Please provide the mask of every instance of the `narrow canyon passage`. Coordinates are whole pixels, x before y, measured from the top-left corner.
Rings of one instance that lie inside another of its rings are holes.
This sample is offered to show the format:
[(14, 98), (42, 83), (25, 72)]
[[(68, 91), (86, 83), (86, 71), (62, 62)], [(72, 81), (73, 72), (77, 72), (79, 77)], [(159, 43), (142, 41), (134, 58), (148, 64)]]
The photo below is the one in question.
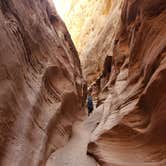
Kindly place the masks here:
[[(166, 4), (164, 0), (42, 0), (0, 0), (0, 166), (166, 166), (166, 84)], [(87, 104), (88, 96), (93, 99), (93, 111), (88, 117)]]
[(76, 121), (73, 125), (72, 133), (69, 141), (66, 145), (55, 152), (51, 155), (47, 162), (46, 166), (56, 166), (54, 165), (61, 166), (79, 166), (77, 165), (84, 166), (99, 166), (99, 165), (95, 159), (87, 154), (88, 150), (88, 144), (92, 135), (92, 133), (96, 128), (102, 116), (103, 111), (103, 107), (100, 107), (94, 111), (89, 117), (85, 116), (81, 119), (83, 120)]
[(80, 165), (85, 166), (98, 166), (96, 161), (91, 157), (87, 155), (87, 147), (90, 140), (90, 136), (91, 134), (90, 129), (86, 128), (84, 122), (75, 122), (73, 126), (72, 134), (70, 139), (66, 146), (62, 148), (61, 148), (54, 153), (52, 154), (47, 163), (46, 166), (56, 166), (54, 165), (61, 166), (76, 166)]

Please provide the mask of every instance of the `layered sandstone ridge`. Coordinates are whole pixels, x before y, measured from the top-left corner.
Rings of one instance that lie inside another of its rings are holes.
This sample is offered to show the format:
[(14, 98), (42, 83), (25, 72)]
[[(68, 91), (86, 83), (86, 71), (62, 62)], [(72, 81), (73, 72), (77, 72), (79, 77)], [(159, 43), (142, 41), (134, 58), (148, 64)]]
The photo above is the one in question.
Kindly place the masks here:
[(67, 142), (70, 136), (73, 122), (77, 119), (80, 114), (84, 102), (83, 93), (84, 80), (83, 82), (78, 56), (69, 34), (63, 22), (59, 17), (51, 1), (27, 0), (0, 0), (0, 166), (31, 166), (44, 165), (50, 154)]
[[(114, 42), (113, 51), (109, 54), (113, 54), (111, 74), (108, 72), (100, 77), (94, 86), (97, 86), (98, 96), (102, 109), (101, 110), (103, 114), (99, 124), (92, 134), (88, 151), (104, 166), (166, 166), (166, 135), (165, 131), (166, 125), (166, 85), (165, 87), (166, 78), (166, 5), (164, 0), (125, 0), (123, 6), (122, 10), (120, 26)], [(101, 104), (103, 100), (105, 101)]]

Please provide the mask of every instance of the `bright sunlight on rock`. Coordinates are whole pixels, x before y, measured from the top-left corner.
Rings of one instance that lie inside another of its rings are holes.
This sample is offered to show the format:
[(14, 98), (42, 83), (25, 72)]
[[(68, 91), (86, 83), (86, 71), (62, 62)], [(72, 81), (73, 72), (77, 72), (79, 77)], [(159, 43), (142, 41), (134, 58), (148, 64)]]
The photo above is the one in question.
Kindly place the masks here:
[(0, 0), (0, 166), (166, 166), (166, 47), (166, 0)]
[[(79, 54), (84, 75), (88, 82), (88, 83), (94, 81), (99, 75), (103, 68), (104, 60), (107, 55), (111, 55), (109, 50), (112, 50), (114, 38), (116, 34), (119, 21), (122, 2), (122, 0), (68, 0), (66, 4), (66, 0), (54, 0), (54, 3), (59, 14), (65, 22), (68, 29), (74, 42)], [(102, 41), (105, 43), (101, 46)]]
[(62, 0), (54, 0), (58, 13), (59, 13), (65, 22), (67, 26), (73, 40), (79, 53), (84, 49), (86, 44), (89, 39), (90, 36), (95, 36), (98, 30), (102, 28), (107, 16), (109, 15), (112, 3), (111, 0)]

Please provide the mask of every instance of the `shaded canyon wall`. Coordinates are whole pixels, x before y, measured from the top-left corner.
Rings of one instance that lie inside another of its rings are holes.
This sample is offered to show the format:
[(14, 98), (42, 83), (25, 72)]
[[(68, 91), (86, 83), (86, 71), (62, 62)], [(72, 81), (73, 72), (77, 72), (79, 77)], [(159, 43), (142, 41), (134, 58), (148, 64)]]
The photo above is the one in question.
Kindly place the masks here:
[(84, 82), (81, 71), (77, 52), (73, 44), (70, 36), (63, 22), (58, 15), (51, 1), (43, 0), (44, 1), (34, 0), (0, 0), (0, 166), (32, 166), (43, 165), (51, 153), (66, 143), (70, 136), (73, 122), (77, 119), (80, 114), (84, 102), (83, 93)]

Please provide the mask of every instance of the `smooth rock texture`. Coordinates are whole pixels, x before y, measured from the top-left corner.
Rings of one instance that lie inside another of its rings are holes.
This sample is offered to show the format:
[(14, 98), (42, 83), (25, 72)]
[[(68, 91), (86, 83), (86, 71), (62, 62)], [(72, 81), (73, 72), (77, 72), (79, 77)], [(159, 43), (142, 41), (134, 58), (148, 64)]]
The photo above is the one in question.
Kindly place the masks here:
[(100, 121), (102, 116), (103, 111), (103, 107), (101, 106), (96, 109), (96, 110), (92, 112), (91, 116), (87, 117), (85, 117), (81, 120), (77, 121), (73, 124), (72, 134), (68, 143), (68, 144), (54, 152), (50, 157), (47, 163), (46, 162), (46, 166), (92, 166), (100, 166), (98, 162), (90, 155), (87, 154), (87, 147), (90, 140), (91, 135), (93, 131), (96, 127)]
[[(91, 120), (88, 120), (84, 122), (80, 121), (76, 122), (73, 126), (72, 135), (67, 145), (66, 145), (62, 148), (54, 152), (49, 159), (46, 165), (47, 166), (88, 166), (98, 166), (97, 162), (90, 156), (87, 155), (87, 146), (89, 142), (89, 138), (91, 134), (91, 128), (89, 124), (89, 121)], [(96, 122), (95, 120), (94, 123)]]
[(70, 36), (63, 22), (58, 15), (51, 1), (43, 0), (0, 0), (0, 166), (31, 166), (44, 165), (51, 153), (65, 144), (68, 140), (71, 134), (72, 124), (81, 116), (84, 100), (84, 92), (85, 86), (80, 67), (80, 63), (77, 52), (73, 44)]
[[(166, 166), (166, 135), (165, 131), (166, 125), (166, 67), (166, 5), (165, 0), (125, 0), (123, 4), (120, 26), (114, 41), (113, 52), (109, 54), (113, 54), (113, 60), (111, 73), (101, 79), (99, 85), (99, 91), (98, 98), (104, 102), (100, 104), (103, 108), (103, 114), (100, 122), (96, 129), (93, 132), (91, 138), (91, 142), (88, 147), (88, 151), (96, 158), (101, 165), (106, 166)], [(102, 84), (103, 79), (108, 81), (106, 83)]]

